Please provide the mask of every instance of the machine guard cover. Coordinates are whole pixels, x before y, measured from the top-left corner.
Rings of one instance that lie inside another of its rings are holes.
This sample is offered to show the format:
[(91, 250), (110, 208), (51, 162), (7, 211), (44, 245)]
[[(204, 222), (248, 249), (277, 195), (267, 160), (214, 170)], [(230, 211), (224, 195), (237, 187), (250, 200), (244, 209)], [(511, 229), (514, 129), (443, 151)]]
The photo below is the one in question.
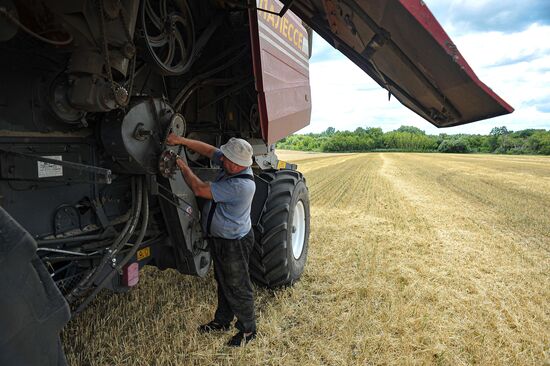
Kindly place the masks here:
[(332, 45), (356, 64), (404, 105), (439, 128), (460, 125), (513, 112), (513, 108), (482, 82), (478, 78), (422, 0), (283, 0), (283, 4), (290, 5), (290, 9)]
[[(309, 79), (309, 44), (308, 33), (302, 22), (296, 15), (289, 11), (282, 17), (262, 11), (250, 10), (249, 15), (254, 73), (258, 95), (258, 107), (263, 140), (269, 145), (308, 125), (311, 117), (311, 103)], [(279, 12), (282, 8), (282, 4), (277, 0), (256, 0), (256, 4), (259, 9), (270, 9), (274, 12)]]

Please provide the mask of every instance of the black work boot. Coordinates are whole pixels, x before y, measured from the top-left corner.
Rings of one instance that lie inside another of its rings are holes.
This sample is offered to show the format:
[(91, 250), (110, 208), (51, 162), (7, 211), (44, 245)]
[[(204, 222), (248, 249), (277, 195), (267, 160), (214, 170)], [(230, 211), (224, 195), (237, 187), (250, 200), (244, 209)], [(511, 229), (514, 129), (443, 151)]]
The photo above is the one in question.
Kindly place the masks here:
[(250, 334), (246, 336), (245, 332), (239, 331), (236, 335), (235, 334), (227, 344), (228, 346), (233, 347), (239, 347), (245, 345), (251, 341), (256, 338), (256, 331), (254, 331)]
[(207, 333), (215, 331), (226, 331), (230, 329), (231, 328), (231, 324), (229, 323), (223, 324), (213, 320), (206, 324), (200, 325), (197, 330), (201, 333)]

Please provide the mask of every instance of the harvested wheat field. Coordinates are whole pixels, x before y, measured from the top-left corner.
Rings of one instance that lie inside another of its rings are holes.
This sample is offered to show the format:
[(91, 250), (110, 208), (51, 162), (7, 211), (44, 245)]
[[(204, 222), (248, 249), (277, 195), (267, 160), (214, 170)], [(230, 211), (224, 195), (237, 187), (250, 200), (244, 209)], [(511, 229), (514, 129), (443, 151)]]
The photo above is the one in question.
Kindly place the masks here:
[(198, 279), (179, 275), (173, 271), (146, 270), (136, 290), (124, 295), (102, 294), (87, 311), (66, 327), (63, 337), (69, 362), (73, 365), (468, 365), (540, 365), (550, 362), (550, 171), (550, 157), (380, 153), (337, 155), (299, 154), (293, 152), (290, 156), (307, 178), (310, 191), (312, 219), (308, 265), (301, 281), (291, 288), (278, 291), (257, 290), (257, 305), (259, 337), (247, 347), (234, 350), (224, 346), (230, 334), (198, 335), (195, 328), (212, 317), (215, 300), (214, 278)]

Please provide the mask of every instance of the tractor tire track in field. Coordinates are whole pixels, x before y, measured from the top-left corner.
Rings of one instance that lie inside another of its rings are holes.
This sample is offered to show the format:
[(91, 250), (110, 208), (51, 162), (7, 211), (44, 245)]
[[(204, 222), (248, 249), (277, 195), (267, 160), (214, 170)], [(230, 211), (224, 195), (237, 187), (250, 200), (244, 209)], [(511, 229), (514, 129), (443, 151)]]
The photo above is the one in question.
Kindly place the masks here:
[[(437, 322), (433, 322), (428, 305), (438, 303), (438, 291), (425, 284), (422, 278), (430, 278), (427, 270), (433, 266), (431, 261), (439, 256), (433, 242), (436, 234), (425, 219), (417, 215), (416, 210), (382, 173), (385, 168), (385, 161), (382, 154), (361, 155), (331, 168), (310, 173), (306, 168), (305, 173), (311, 184), (313, 222), (312, 227), (312, 256), (319, 255), (319, 259), (311, 259), (315, 263), (324, 263), (325, 282), (323, 286), (332, 285), (327, 292), (333, 294), (347, 290), (347, 301), (332, 306), (347, 315), (349, 319), (337, 320), (344, 326), (346, 339), (339, 339), (334, 348), (347, 344), (352, 348), (360, 349), (355, 358), (348, 359), (346, 363), (360, 363), (370, 359), (375, 364), (388, 362), (409, 363), (412, 355), (422, 349), (425, 355), (419, 358), (425, 361), (440, 357), (442, 342), (433, 339), (433, 334), (437, 334)], [(370, 341), (349, 345), (349, 338), (360, 338), (371, 332), (363, 328), (367, 323), (375, 333)], [(333, 317), (327, 313), (326, 318)]]
[[(340, 236), (357, 235), (362, 229), (374, 238), (363, 237), (365, 247), (373, 246), (371, 256), (391, 252), (393, 256), (377, 258), (360, 256), (368, 263), (385, 261), (385, 267), (370, 279), (377, 280), (387, 276), (384, 286), (390, 294), (400, 284), (405, 286), (402, 293), (395, 293), (394, 300), (404, 301), (408, 296), (422, 300), (414, 305), (415, 311), (430, 320), (424, 323), (422, 331), (416, 330), (416, 337), (432, 339), (426, 352), (445, 363), (530, 364), (543, 354), (545, 343), (536, 340), (542, 325), (548, 325), (548, 270), (549, 218), (545, 214), (550, 198), (546, 193), (535, 190), (527, 192), (521, 187), (498, 183), (498, 179), (488, 180), (492, 172), (483, 171), (480, 179), (477, 175), (482, 166), (469, 173), (459, 164), (448, 163), (443, 155), (391, 154), (362, 154), (328, 169), (306, 172), (306, 177), (310, 177), (314, 220), (313, 243)], [(519, 327), (530, 333), (533, 338), (511, 341), (510, 337)], [(530, 207), (509, 207), (521, 197), (529, 203)], [(508, 349), (497, 354), (484, 350), (502, 348), (503, 343)], [(541, 169), (537, 185), (543, 184), (546, 170)], [(356, 221), (370, 221), (374, 226), (362, 227)], [(415, 293), (405, 296), (412, 280)], [(442, 330), (453, 336), (451, 341), (444, 339)], [(527, 349), (535, 352), (526, 357)], [(426, 304), (436, 312), (427, 311)], [(400, 347), (407, 345), (401, 338)], [(398, 349), (390, 357), (397, 357)], [(470, 344), (475, 338), (477, 346)], [(430, 358), (422, 358), (422, 364)], [(384, 346), (387, 353), (392, 349)], [(399, 312), (408, 312), (402, 307)]]
[[(498, 160), (494, 162), (487, 158), (483, 159), (479, 164), (474, 164), (471, 158), (460, 161), (454, 156), (451, 164), (445, 159), (439, 158), (434, 160), (430, 154), (417, 154), (408, 156), (405, 162), (399, 165), (401, 169), (407, 168), (415, 172), (414, 176), (425, 177), (424, 185), (431, 185), (433, 193), (440, 192), (440, 200), (434, 203), (441, 202), (441, 198), (448, 202), (453, 197), (461, 200), (459, 212), (469, 211), (476, 214), (470, 215), (472, 220), (487, 219), (493, 224), (498, 224), (500, 233), (505, 232), (509, 235), (515, 236), (518, 241), (533, 244), (550, 251), (550, 181), (550, 165), (546, 166), (546, 170), (539, 170), (534, 173), (531, 166), (524, 166), (522, 171), (513, 160), (511, 164), (499, 164)], [(403, 178), (410, 182), (413, 175)]]
[[(520, 187), (527, 183), (520, 180), (513, 182), (496, 179), (478, 167), (472, 173), (471, 166), (462, 167), (458, 162), (447, 163), (444, 155), (396, 154), (385, 156), (387, 170), (385, 174), (404, 195), (417, 206), (417, 212), (424, 215), (437, 230), (437, 240), (442, 247), (441, 255), (441, 269), (446, 271), (445, 277), (440, 278), (448, 290), (452, 290), (457, 298), (449, 302), (452, 309), (462, 298), (479, 302), (477, 306), (464, 312), (462, 318), (456, 318), (455, 332), (463, 322), (470, 320), (473, 330), (463, 330), (472, 337), (477, 333), (483, 336), (482, 348), (491, 349), (505, 344), (510, 348), (506, 360), (496, 358), (486, 363), (506, 363), (529, 364), (537, 359), (525, 358), (527, 350), (537, 349), (541, 355), (548, 344), (548, 330), (540, 343), (535, 342), (540, 326), (550, 326), (548, 319), (550, 293), (548, 288), (550, 264), (550, 216), (546, 214), (550, 199), (550, 191), (541, 192), (536, 189), (545, 184), (544, 179), (550, 171), (550, 166), (536, 178), (533, 187)], [(519, 329), (531, 333), (531, 337), (513, 341), (511, 335)], [(524, 168), (526, 175), (532, 175), (532, 170)], [(476, 324), (482, 318), (486, 323)], [(500, 166), (506, 172), (508, 166)], [(445, 281), (454, 277), (453, 281)]]

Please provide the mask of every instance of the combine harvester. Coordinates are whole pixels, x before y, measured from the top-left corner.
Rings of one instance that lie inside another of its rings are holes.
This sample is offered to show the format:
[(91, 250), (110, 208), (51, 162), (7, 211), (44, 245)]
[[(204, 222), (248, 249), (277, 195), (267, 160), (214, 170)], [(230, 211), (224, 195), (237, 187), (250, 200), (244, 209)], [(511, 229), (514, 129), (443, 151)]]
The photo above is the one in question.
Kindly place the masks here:
[(100, 290), (126, 291), (137, 284), (144, 265), (175, 269), (185, 275), (206, 276), (211, 262), (199, 218), (200, 206), (179, 173), (175, 174), (175, 155), (183, 155), (197, 175), (206, 180), (218, 169), (193, 152), (165, 144), (169, 131), (219, 146), (232, 137), (245, 138), (254, 147), (256, 192), (251, 213), (257, 241), (250, 265), (254, 282), (272, 288), (289, 285), (299, 279), (306, 261), (309, 232), (309, 198), (305, 180), (295, 166), (277, 159), (273, 143), (310, 124), (311, 100), (308, 68), (312, 45), (312, 29), (343, 53), (399, 101), (437, 127), (455, 126), (512, 112), (512, 108), (479, 80), (421, 0), (257, 0), (0, 0), (0, 270), (0, 365), (61, 365), (65, 362), (58, 334), (70, 317), (82, 311)]

